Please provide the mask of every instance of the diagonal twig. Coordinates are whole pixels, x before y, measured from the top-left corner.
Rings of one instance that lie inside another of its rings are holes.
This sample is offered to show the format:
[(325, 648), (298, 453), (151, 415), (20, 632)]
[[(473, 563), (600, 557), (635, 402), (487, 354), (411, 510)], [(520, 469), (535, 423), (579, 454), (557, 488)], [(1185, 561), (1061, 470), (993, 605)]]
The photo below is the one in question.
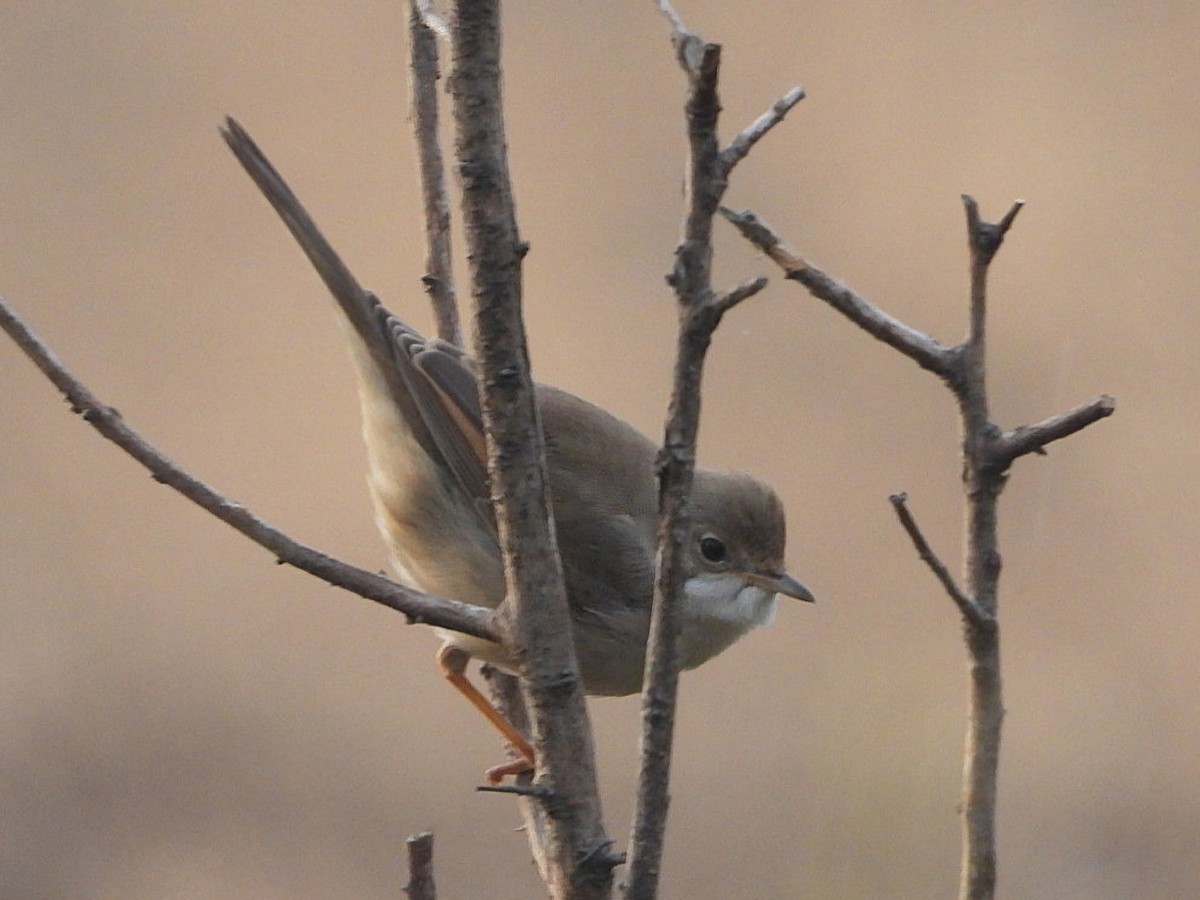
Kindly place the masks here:
[(806, 260), (777, 234), (771, 226), (750, 210), (738, 212), (722, 206), (720, 212), (742, 235), (782, 269), (786, 278), (802, 284), (814, 295), (879, 340), (898, 350), (922, 367), (947, 380), (956, 379), (958, 361), (955, 351), (926, 334), (910, 327)]
[(964, 593), (955, 581), (948, 569), (931, 548), (907, 506), (907, 493), (901, 492), (889, 496), (889, 500), (892, 504), (902, 526), (911, 538), (920, 559), (925, 562), (964, 616), (973, 625), (983, 627), (995, 621), (993, 616), (985, 611), (971, 598)]
[(737, 305), (762, 291), (768, 285), (768, 278), (760, 276), (742, 283), (729, 290), (711, 297), (706, 305), (719, 315), (723, 315)]
[(989, 450), (994, 465), (1003, 471), (1018, 457), (1032, 453), (1044, 453), (1047, 444), (1070, 436), (1105, 417), (1112, 415), (1116, 407), (1116, 401), (1112, 396), (1104, 394), (1085, 404), (1032, 425), (1020, 426), (996, 438), (991, 444)]
[(2, 299), (0, 299), (0, 326), (65, 396), (73, 410), (93, 427), (148, 469), (155, 480), (167, 485), (275, 555), (280, 563), (291, 565), (333, 584), (405, 614), (411, 622), (429, 624), (495, 641), (491, 610), (427, 594), (401, 585), (379, 575), (345, 563), (297, 542), (177, 465), (124, 422), (117, 411), (101, 401), (78, 380)]
[(768, 110), (738, 134), (721, 153), (721, 160), (727, 171), (731, 169), (748, 154), (753, 147), (773, 128), (785, 119), (783, 118), (806, 96), (804, 86), (796, 86), (789, 91)]

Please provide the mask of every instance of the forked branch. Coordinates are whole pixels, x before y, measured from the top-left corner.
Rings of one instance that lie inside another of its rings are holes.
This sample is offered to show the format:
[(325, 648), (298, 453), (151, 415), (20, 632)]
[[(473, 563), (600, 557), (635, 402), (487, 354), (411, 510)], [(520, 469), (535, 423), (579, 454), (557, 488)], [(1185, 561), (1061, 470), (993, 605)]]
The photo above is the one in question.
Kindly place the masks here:
[(767, 279), (757, 278), (718, 294), (712, 287), (712, 225), (733, 168), (804, 96), (803, 88), (795, 88), (740, 134), (723, 152), (718, 141), (720, 47), (690, 32), (669, 2), (661, 0), (658, 5), (671, 24), (672, 40), (689, 85), (685, 106), (688, 140), (683, 234), (668, 281), (674, 289), (679, 306), (680, 322), (672, 393), (659, 464), (659, 524), (654, 597), (643, 690), (642, 760), (630, 846), (626, 897), (648, 900), (657, 894), (669, 800), (669, 779), (679, 667), (678, 645), (684, 577), (682, 562), (690, 536), (687, 506), (693, 480), (700, 415), (702, 374), (707, 350), (724, 313), (764, 288)]
[(963, 900), (984, 900), (993, 896), (996, 882), (996, 792), (1003, 704), (999, 648), (998, 587), (1001, 565), (997, 533), (997, 504), (1010, 464), (1021, 455), (1044, 452), (1046, 444), (1075, 433), (1114, 412), (1116, 402), (1108, 395), (1036, 424), (1004, 432), (989, 419), (986, 371), (987, 278), (989, 267), (1024, 203), (1017, 201), (997, 224), (982, 220), (975, 199), (964, 195), (970, 263), (969, 325), (966, 340), (950, 348), (906, 324), (811, 264), (752, 212), (722, 209), (723, 215), (792, 279), (871, 335), (940, 377), (954, 393), (961, 415), (964, 489), (966, 510), (965, 589), (960, 587), (930, 547), (907, 508), (905, 494), (892, 495), (891, 503), (920, 556), (956, 604), (963, 619), (970, 663), (970, 687), (962, 804), (963, 852), (960, 889)]

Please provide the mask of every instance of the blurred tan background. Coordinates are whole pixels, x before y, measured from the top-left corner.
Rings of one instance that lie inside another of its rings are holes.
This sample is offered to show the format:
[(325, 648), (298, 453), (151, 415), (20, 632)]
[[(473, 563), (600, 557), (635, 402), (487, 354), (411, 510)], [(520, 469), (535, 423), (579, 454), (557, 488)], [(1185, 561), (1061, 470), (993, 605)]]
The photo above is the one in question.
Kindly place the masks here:
[[(705, 37), (724, 44), (724, 135), (730, 136), (797, 82), (811, 95), (736, 173), (728, 202), (755, 208), (814, 259), (919, 329), (956, 341), (965, 326), (964, 190), (996, 220), (1018, 196), (1029, 202), (993, 268), (991, 318), (994, 417), (1008, 428), (1112, 392), (1117, 415), (1017, 467), (1001, 508), (1007, 705), (1000, 821), (1001, 896), (1016, 898), (1179, 898), (1200, 886), (1196, 428), (1198, 295), (1200, 9), (1193, 4), (811, 4), (763, 3), (682, 2), (680, 12)], [(495, 737), (434, 673), (434, 639), (387, 611), (290, 570), (162, 487), (68, 412), (52, 387), (4, 340), (0, 353), (0, 887), (3, 897), (387, 897), (404, 882), (404, 836), (433, 827), (444, 896), (520, 898), (540, 895), (510, 799), (472, 790), (499, 752)], [(401, 3), (8, 4), (0, 8), (0, 290), (100, 396), (179, 462), (302, 540), (369, 567), (384, 564), (368, 507), (351, 375), (324, 289), (216, 135), (222, 115), (236, 114), (280, 167), (361, 279), (416, 324), (426, 328), (416, 179), (406, 122), (405, 19)], [(965, 664), (956, 615), (897, 527), (885, 497), (902, 488), (935, 547), (956, 563), (960, 542), (956, 415), (937, 381), (808, 298), (722, 228), (717, 269), (723, 285), (764, 272), (775, 284), (726, 320), (711, 356), (701, 451), (704, 462), (750, 469), (779, 485), (791, 512), (790, 567), (820, 595), (817, 606), (784, 605), (777, 622), (684, 680), (664, 897), (943, 898), (954, 894)], [(652, 3), (522, 3), (507, 8), (506, 89), (519, 221), (528, 241), (526, 305), (537, 376), (582, 394), (658, 435), (673, 339), (673, 301), (663, 282), (679, 228), (683, 79)], [(593, 703), (610, 832), (623, 845), (630, 813), (638, 714), (637, 698)]]

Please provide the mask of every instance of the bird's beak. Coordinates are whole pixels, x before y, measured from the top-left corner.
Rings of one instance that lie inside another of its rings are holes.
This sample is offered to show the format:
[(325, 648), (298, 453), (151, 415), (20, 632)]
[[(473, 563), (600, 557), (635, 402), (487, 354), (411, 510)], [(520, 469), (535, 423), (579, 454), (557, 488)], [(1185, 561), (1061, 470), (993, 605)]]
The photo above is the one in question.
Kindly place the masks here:
[(773, 573), (753, 572), (747, 574), (750, 582), (763, 589), (774, 593), (781, 594), (800, 600), (808, 602), (815, 602), (815, 597), (804, 585), (787, 573)]

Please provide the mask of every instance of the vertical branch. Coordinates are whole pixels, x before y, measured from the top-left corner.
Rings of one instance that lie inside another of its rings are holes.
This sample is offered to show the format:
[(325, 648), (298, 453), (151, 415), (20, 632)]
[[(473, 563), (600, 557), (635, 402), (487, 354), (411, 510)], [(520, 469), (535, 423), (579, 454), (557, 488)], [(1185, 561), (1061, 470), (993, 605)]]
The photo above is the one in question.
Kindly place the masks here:
[(438, 30), (446, 27), (427, 6), (428, 0), (410, 0), (409, 19), (410, 43), (410, 99), (412, 122), (418, 154), (418, 165), (423, 197), (424, 223), (427, 251), (423, 281), (433, 307), (438, 337), (461, 347), (462, 340), (452, 268), (450, 212), (439, 133), (437, 86), (439, 78)]
[(960, 898), (978, 900), (994, 896), (997, 868), (995, 826), (999, 756), (1003, 710), (998, 615), (998, 585), (1001, 568), (997, 529), (997, 502), (1005, 483), (1007, 464), (996, 466), (992, 447), (1000, 431), (989, 419), (986, 377), (986, 308), (988, 267), (1021, 205), (1017, 203), (998, 225), (981, 221), (975, 199), (964, 195), (970, 256), (970, 325), (963, 356), (964, 370), (956, 388), (962, 423), (966, 508), (965, 561), (967, 590), (985, 617), (980, 619), (963, 618), (970, 663), (970, 678), (967, 733), (965, 741), (962, 810), (963, 846)]
[(427, 831), (409, 837), (406, 842), (409, 862), (409, 881), (404, 890), (410, 900), (436, 900), (436, 891), (433, 864), (433, 833)]
[(609, 896), (613, 864), (601, 818), (589, 722), (574, 653), (562, 568), (550, 515), (541, 424), (534, 395), (521, 312), (521, 264), (526, 248), (519, 238), (508, 171), (500, 86), (500, 28), (498, 0), (457, 0), (452, 30), (453, 60), (452, 90), (456, 128), (456, 156), (463, 189), (463, 211), (471, 270), (481, 397), (488, 442), (490, 484), (505, 568), (507, 599), (500, 613), (508, 645), (520, 662), (538, 757), (538, 786), (547, 814), (551, 896), (577, 899)]
[(701, 385), (705, 356), (715, 330), (726, 310), (765, 286), (761, 279), (716, 297), (711, 285), (712, 225), (731, 170), (739, 156), (722, 157), (716, 129), (720, 110), (717, 88), (721, 48), (688, 32), (668, 1), (660, 0), (660, 7), (670, 21), (676, 54), (689, 80), (686, 113), (689, 148), (683, 235), (669, 279), (679, 303), (680, 324), (671, 400), (659, 462), (659, 518), (654, 596), (642, 697), (641, 765), (631, 838), (626, 898), (648, 900), (657, 895), (669, 802), (669, 779), (679, 671), (678, 639), (681, 628), (681, 608), (685, 579), (682, 561), (690, 536), (688, 505), (693, 480), (701, 401)]
[[(433, 9), (431, 0), (410, 0), (411, 107), (413, 128), (418, 150), (424, 205), (427, 252), (426, 273), (423, 279), (434, 310), (439, 338), (459, 346), (463, 346), (452, 267), (449, 207), (440, 142), (437, 87), (439, 72), (438, 40), (450, 38), (449, 26)], [(518, 796), (518, 802), (531, 852), (543, 881), (549, 883), (552, 877), (547, 855), (548, 837), (547, 817), (542, 803), (534, 797)], [(532, 731), (516, 676), (485, 666), (485, 675), (492, 689), (493, 699), (507, 719), (524, 735)], [(529, 783), (525, 775), (518, 782)]]
[[(546, 805), (538, 794), (516, 792), (517, 802), (533, 860), (544, 883), (550, 884), (552, 880), (552, 861), (548, 855), (550, 843), (550, 823)], [(504, 716), (523, 734), (531, 734), (532, 728), (518, 678), (486, 664), (482, 670), (489, 687), (492, 700)], [(516, 776), (516, 788), (527, 788), (531, 786), (531, 774), (527, 772)]]
[[(720, 153), (715, 129), (720, 106), (715, 89), (721, 48), (700, 44), (692, 35), (675, 30), (676, 50), (690, 82), (686, 107), (689, 141), (686, 209), (683, 236), (669, 280), (680, 304), (680, 324), (672, 393), (659, 465), (659, 518), (655, 586), (642, 699), (641, 764), (631, 840), (626, 898), (648, 900), (657, 894), (669, 804), (669, 782), (679, 670), (678, 639), (681, 628), (681, 601), (684, 584), (682, 558), (688, 538), (687, 502), (693, 479), (700, 408), (700, 389), (704, 358), (715, 322), (707, 330), (690, 328), (711, 296), (711, 226), (720, 192), (710, 201), (709, 180)], [(696, 55), (687, 51), (699, 47)]]
[(683, 555), (689, 533), (688, 498), (696, 465), (696, 439), (700, 421), (700, 392), (704, 361), (715, 322), (706, 329), (698, 319), (712, 293), (712, 214), (704, 215), (707, 196), (707, 168), (717, 156), (716, 115), (720, 107), (715, 89), (721, 48), (709, 43), (703, 50), (703, 66), (684, 66), (689, 78), (688, 125), (690, 151), (683, 240), (679, 245), (670, 281), (679, 302), (679, 331), (671, 399), (659, 463), (659, 516), (658, 557), (655, 561), (654, 604), (646, 653), (646, 676), (642, 690), (642, 759), (630, 846), (629, 879), (624, 895), (631, 900), (649, 900), (657, 891), (670, 802), (671, 756), (679, 678), (680, 603), (684, 588)]

